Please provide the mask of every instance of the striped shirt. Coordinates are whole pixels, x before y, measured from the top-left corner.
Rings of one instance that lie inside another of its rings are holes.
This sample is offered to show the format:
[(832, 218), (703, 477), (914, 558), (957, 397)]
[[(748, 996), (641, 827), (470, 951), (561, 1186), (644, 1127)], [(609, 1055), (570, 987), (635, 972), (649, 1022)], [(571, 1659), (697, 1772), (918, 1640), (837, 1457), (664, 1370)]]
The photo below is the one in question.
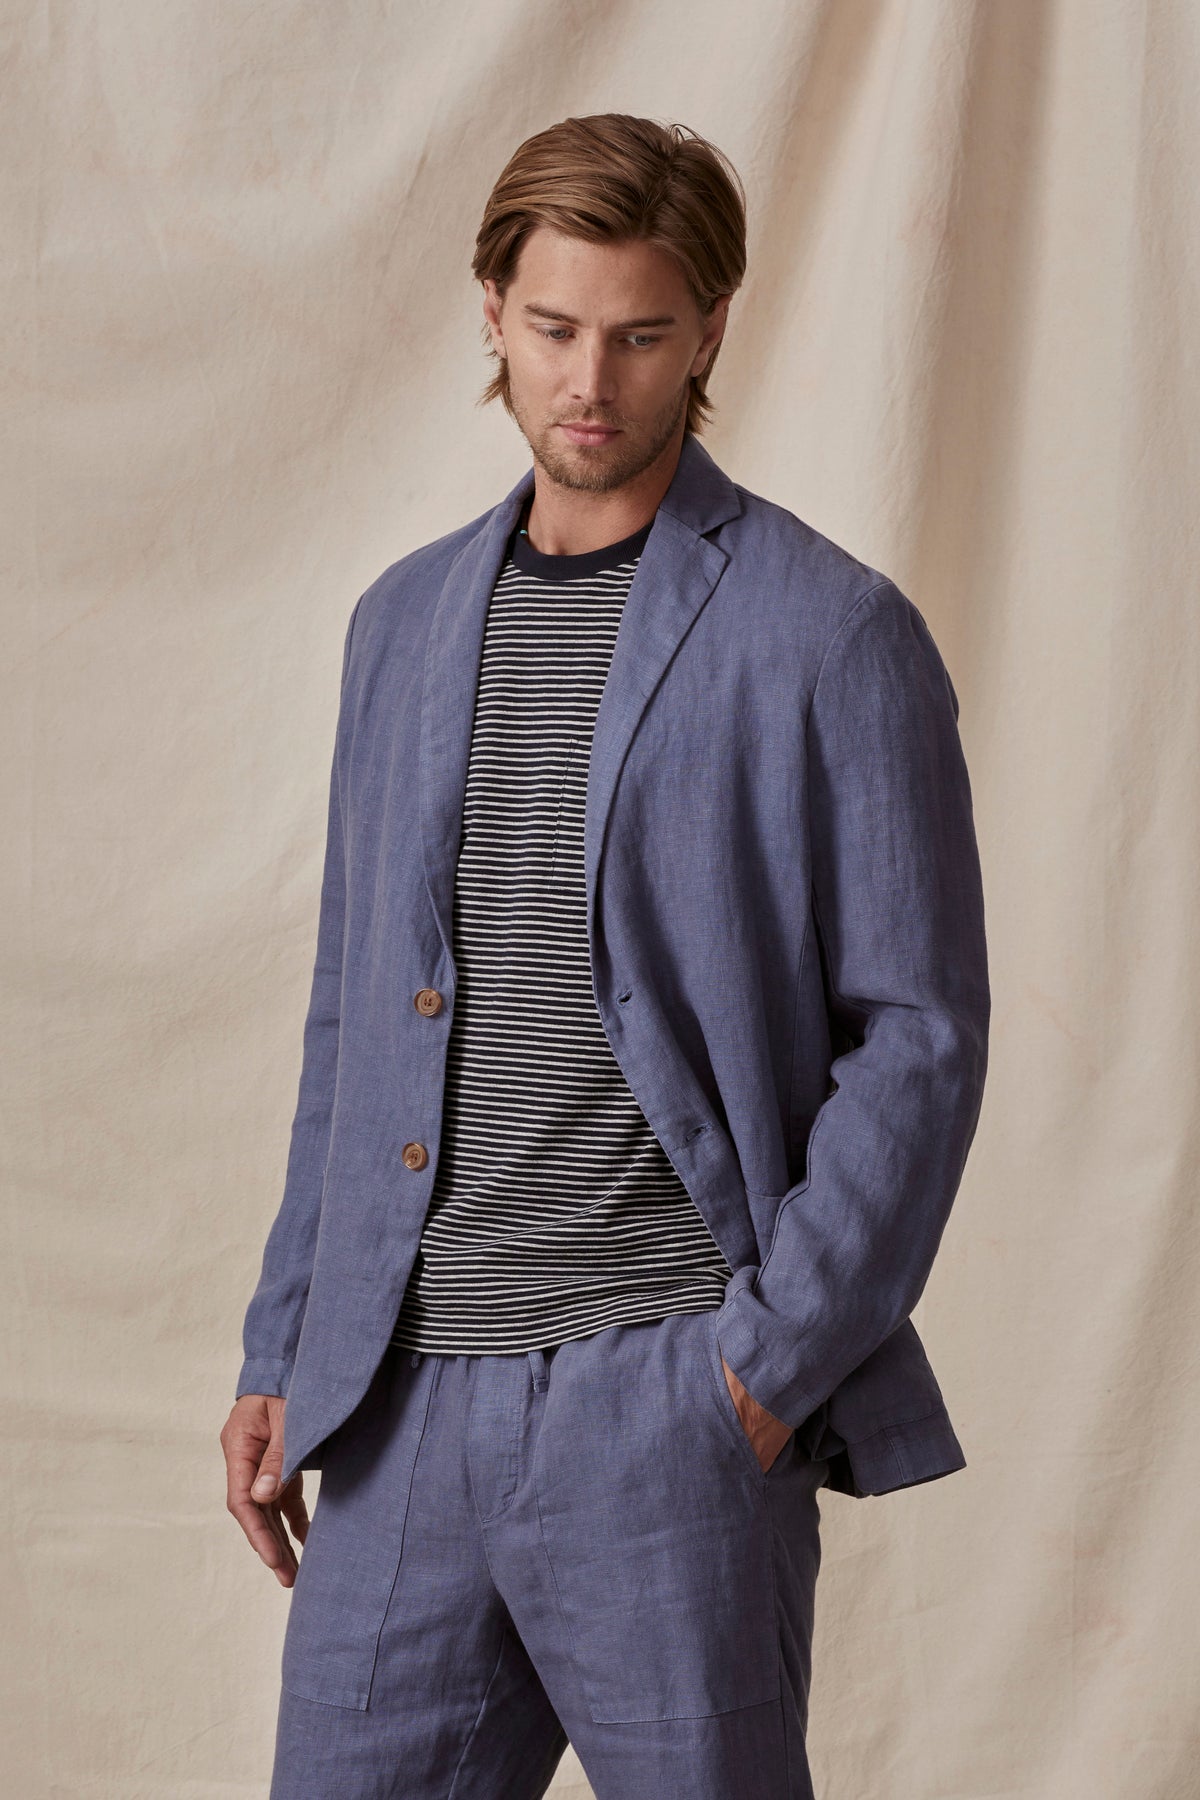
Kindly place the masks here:
[(606, 1037), (591, 987), (584, 865), (585, 800), (592, 735), (622, 612), (651, 523), (597, 552), (562, 556), (538, 553), (517, 527), (489, 601), (476, 697), (453, 911), (457, 988), (448, 1044), (441, 1143), (428, 1212), (392, 1339), (399, 1347), (450, 1354), (519, 1352), (586, 1336), (607, 1326), (717, 1308), (732, 1270), (628, 1087)]

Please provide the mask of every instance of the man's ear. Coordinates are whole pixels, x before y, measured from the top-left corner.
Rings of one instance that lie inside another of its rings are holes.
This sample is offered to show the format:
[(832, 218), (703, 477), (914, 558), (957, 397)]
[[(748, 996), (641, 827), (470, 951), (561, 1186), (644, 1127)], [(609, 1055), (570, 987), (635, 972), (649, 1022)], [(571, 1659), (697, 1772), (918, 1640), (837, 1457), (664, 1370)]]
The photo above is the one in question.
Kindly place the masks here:
[(727, 323), (728, 309), (733, 295), (721, 295), (714, 303), (713, 308), (705, 322), (704, 334), (706, 339), (710, 331), (719, 326), (719, 333), (714, 342), (708, 342), (704, 348), (705, 360), (700, 370), (693, 372), (698, 375), (704, 373), (723, 338)]
[(493, 278), (486, 278), (483, 283), (484, 293), (484, 316), (490, 332), (492, 347), (498, 356), (504, 357), (503, 332), (499, 319), (500, 301)]

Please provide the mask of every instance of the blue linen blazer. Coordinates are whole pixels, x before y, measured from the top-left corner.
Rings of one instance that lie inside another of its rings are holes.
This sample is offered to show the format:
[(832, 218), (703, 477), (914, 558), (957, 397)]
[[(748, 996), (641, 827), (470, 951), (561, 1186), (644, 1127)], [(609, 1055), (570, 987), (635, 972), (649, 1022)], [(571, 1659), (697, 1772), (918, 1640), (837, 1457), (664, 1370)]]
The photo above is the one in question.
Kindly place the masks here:
[[(810, 1453), (830, 1458), (829, 1486), (856, 1496), (883, 1493), (965, 1468), (965, 1458), (911, 1315), (929, 1276), (977, 1125), (985, 1077), (990, 1006), (981, 875), (954, 687), (921, 613), (893, 582), (778, 505), (733, 482), (689, 432), (629, 589), (595, 726), (584, 806), (587, 921), (594, 1004), (630, 1089), (734, 1271), (714, 1325), (724, 1357), (756, 1400), (799, 1431)], [(355, 603), (345, 639), (314, 969), (284, 1188), (245, 1318), (237, 1393), (286, 1394), (283, 1477), (321, 1464), (323, 1443), (362, 1399), (390, 1338), (419, 1240), (437, 1166), (448, 1039), (455, 1001), (452, 906), (476, 690), (488, 604), (508, 538), (534, 480), (532, 465), (499, 505), (389, 566)]]

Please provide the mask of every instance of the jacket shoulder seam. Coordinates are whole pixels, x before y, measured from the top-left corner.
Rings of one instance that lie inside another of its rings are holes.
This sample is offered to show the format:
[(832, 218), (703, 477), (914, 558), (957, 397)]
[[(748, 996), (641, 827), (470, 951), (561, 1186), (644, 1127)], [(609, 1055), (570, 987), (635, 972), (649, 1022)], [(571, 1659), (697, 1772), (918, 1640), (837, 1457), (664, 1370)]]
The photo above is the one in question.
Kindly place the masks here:
[(891, 578), (885, 577), (870, 586), (851, 606), (831, 637), (823, 654), (816, 678), (813, 684), (812, 699), (815, 699), (826, 665), (843, 634), (855, 619), (868, 600), (883, 589), (896, 586)]

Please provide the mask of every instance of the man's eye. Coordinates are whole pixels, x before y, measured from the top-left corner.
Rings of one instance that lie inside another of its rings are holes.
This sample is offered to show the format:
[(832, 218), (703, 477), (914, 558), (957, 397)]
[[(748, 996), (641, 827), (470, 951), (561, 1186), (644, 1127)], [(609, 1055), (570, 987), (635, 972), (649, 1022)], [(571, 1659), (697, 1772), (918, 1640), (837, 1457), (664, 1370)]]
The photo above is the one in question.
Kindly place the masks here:
[[(568, 334), (568, 328), (537, 328), (540, 335), (552, 342), (560, 342), (562, 336)], [(648, 347), (659, 341), (658, 335), (640, 333), (627, 334), (631, 342), (635, 339), (640, 340), (635, 347), (640, 348)]]

